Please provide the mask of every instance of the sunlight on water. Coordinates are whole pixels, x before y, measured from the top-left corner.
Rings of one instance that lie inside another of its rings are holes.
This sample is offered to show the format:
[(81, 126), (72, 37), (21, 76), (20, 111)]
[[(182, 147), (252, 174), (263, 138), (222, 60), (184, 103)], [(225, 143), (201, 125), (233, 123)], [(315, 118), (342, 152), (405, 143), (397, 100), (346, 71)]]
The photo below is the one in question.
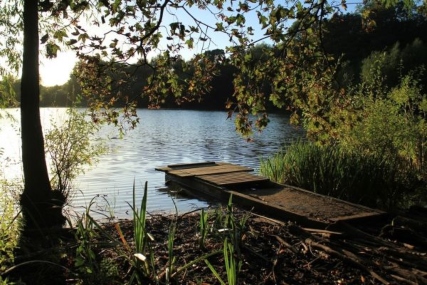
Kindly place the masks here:
[[(226, 112), (187, 111), (179, 110), (151, 110), (139, 109), (138, 114), (141, 124), (134, 130), (129, 132), (123, 139), (119, 139), (114, 129), (106, 125), (100, 132), (102, 138), (110, 138), (107, 142), (109, 152), (101, 157), (97, 165), (86, 170), (85, 174), (79, 176), (74, 183), (76, 191), (68, 210), (71, 215), (82, 213), (94, 196), (96, 202), (92, 208), (97, 211), (99, 216), (112, 215), (122, 218), (129, 218), (129, 206), (132, 202), (132, 191), (134, 182), (137, 190), (137, 198), (140, 202), (146, 180), (149, 183), (148, 211), (153, 212), (161, 211), (166, 212), (173, 211), (175, 202), (180, 213), (208, 205), (205, 202), (187, 197), (179, 196), (165, 185), (164, 173), (155, 171), (155, 167), (178, 163), (185, 163), (207, 161), (223, 161), (252, 167), (257, 171), (259, 167), (259, 158), (267, 156), (277, 151), (285, 144), (301, 136), (302, 132), (288, 125), (289, 117), (274, 114), (270, 116), (271, 122), (267, 129), (260, 134), (255, 134), (253, 142), (248, 142), (236, 134), (233, 122), (226, 119)], [(2, 176), (9, 179), (22, 177), (20, 155), (19, 110), (8, 110), (17, 119), (16, 123), (1, 118), (1, 135), (0, 148), (3, 152), (0, 166), (4, 169)], [(41, 109), (43, 128), (47, 130), (52, 119), (65, 120), (67, 110), (58, 108)]]
[[(1, 177), (10, 180), (14, 180), (18, 179), (22, 181), (21, 147), (20, 126), (20, 114), (19, 109), (8, 109), (6, 110), (0, 110), (0, 148), (1, 160), (0, 165), (2, 168)], [(42, 123), (44, 130), (48, 130), (51, 126), (52, 119), (53, 120), (58, 123), (62, 122), (67, 118), (66, 109), (64, 108), (43, 108), (40, 110)]]

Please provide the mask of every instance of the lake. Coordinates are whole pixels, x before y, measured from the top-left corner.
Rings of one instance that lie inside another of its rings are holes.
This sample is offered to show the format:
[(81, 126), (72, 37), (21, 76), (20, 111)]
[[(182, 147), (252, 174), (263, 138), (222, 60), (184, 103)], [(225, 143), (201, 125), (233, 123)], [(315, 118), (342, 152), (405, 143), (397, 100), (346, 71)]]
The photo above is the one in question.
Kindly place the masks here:
[[(164, 173), (155, 171), (155, 167), (172, 164), (208, 161), (223, 161), (251, 167), (258, 171), (260, 158), (269, 156), (287, 144), (303, 135), (302, 130), (289, 125), (289, 115), (271, 114), (269, 127), (260, 133), (255, 133), (250, 143), (235, 132), (234, 122), (227, 119), (227, 112), (213, 111), (166, 110), (154, 110), (138, 109), (140, 123), (136, 129), (128, 132), (123, 138), (118, 138), (114, 128), (107, 126), (102, 128), (100, 136), (107, 139), (108, 153), (99, 158), (99, 163), (88, 169), (74, 181), (75, 194), (71, 202), (72, 207), (68, 207), (68, 214), (72, 216), (81, 214), (94, 197), (94, 216), (113, 215), (119, 218), (130, 218), (128, 203), (132, 203), (133, 183), (136, 187), (138, 202), (142, 197), (144, 185), (148, 180), (148, 212), (172, 212), (176, 205), (180, 213), (207, 206), (207, 202), (187, 197), (169, 189), (165, 184)], [(22, 176), (20, 156), (19, 110), (13, 109), (8, 111), (18, 120), (14, 123), (1, 118), (0, 140), (0, 152), (2, 160), (3, 175), (7, 180)], [(42, 108), (41, 113), (44, 129), (48, 129), (52, 120), (63, 120), (66, 116), (64, 108)]]

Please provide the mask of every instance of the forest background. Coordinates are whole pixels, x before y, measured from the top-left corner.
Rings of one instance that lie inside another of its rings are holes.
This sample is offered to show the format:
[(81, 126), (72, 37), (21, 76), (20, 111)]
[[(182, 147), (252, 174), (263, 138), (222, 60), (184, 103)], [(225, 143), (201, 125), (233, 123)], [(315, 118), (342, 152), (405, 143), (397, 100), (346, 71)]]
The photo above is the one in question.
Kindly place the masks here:
[[(325, 53), (333, 57), (335, 62), (338, 66), (337, 75), (338, 83), (349, 90), (361, 83), (372, 84), (374, 72), (379, 72), (384, 84), (390, 89), (399, 85), (401, 78), (405, 76), (411, 71), (417, 70), (416, 78), (421, 86), (426, 86), (426, 78), (420, 74), (424, 71), (418, 69), (427, 63), (427, 20), (424, 14), (416, 11), (408, 11), (401, 2), (395, 7), (388, 7), (379, 3), (369, 3), (364, 6), (359, 4), (352, 13), (334, 14), (332, 18), (325, 19), (323, 25), (324, 31), (321, 46)], [(196, 100), (190, 101), (177, 101), (174, 96), (169, 96), (162, 103), (162, 107), (171, 108), (185, 108), (211, 110), (225, 110), (227, 101), (232, 98), (234, 91), (233, 81), (239, 69), (229, 58), (229, 53), (224, 49), (215, 49), (203, 52), (207, 57), (218, 64), (219, 70), (210, 83), (210, 91)], [(76, 76), (80, 71), (80, 63), (77, 63), (69, 79), (65, 84), (46, 87), (41, 85), (40, 103), (41, 107), (62, 107), (77, 106), (86, 107), (87, 103), (81, 96), (81, 86)], [(144, 108), (149, 106), (149, 98), (143, 95), (143, 89), (148, 85), (147, 81), (154, 71), (152, 67), (147, 65), (137, 68), (125, 63), (116, 63), (115, 69), (122, 70), (127, 74), (132, 74), (132, 80), (125, 86), (121, 86), (119, 90), (137, 102), (137, 107)], [(261, 43), (251, 47), (246, 51), (251, 57), (252, 64), (267, 61), (267, 57), (275, 57), (275, 52), (279, 52), (280, 47), (265, 43)], [(20, 79), (10, 76), (2, 77), (1, 85), (3, 97), (11, 99), (6, 93), (13, 94), (14, 100), (10, 100), (6, 106), (13, 107), (13, 102), (20, 102)], [(184, 71), (182, 66), (185, 59), (177, 57), (172, 67), (175, 73), (183, 80), (190, 77), (193, 71)], [(266, 98), (272, 93), (271, 86), (261, 84)], [(265, 99), (269, 110), (280, 110), (272, 101)], [(151, 59), (150, 63), (153, 67), (160, 57)], [(115, 77), (116, 83), (125, 78)], [(195, 64), (188, 60), (187, 64)], [(310, 65), (305, 68), (310, 69)]]

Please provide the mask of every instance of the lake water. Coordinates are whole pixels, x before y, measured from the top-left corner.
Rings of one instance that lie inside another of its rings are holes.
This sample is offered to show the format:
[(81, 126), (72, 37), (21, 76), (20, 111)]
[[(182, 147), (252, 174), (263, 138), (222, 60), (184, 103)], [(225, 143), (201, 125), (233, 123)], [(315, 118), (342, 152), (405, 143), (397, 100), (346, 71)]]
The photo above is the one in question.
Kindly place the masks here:
[[(106, 127), (101, 131), (102, 137), (110, 137), (107, 144), (109, 150), (108, 154), (101, 156), (98, 164), (86, 170), (85, 174), (79, 176), (74, 183), (76, 191), (68, 211), (70, 215), (80, 214), (95, 196), (95, 203), (92, 207), (96, 216), (113, 215), (120, 218), (130, 218), (128, 203), (132, 203), (132, 191), (134, 182), (137, 192), (137, 201), (141, 200), (145, 182), (148, 181), (148, 212), (174, 212), (174, 202), (180, 212), (190, 211), (197, 208), (207, 206), (207, 202), (180, 195), (170, 191), (165, 184), (164, 173), (155, 171), (155, 167), (172, 164), (208, 161), (223, 161), (251, 167), (258, 171), (260, 157), (266, 157), (278, 151), (286, 144), (302, 136), (302, 131), (289, 125), (289, 117), (285, 115), (271, 114), (269, 127), (261, 133), (256, 133), (249, 143), (235, 132), (234, 121), (226, 119), (227, 112), (175, 110), (154, 110), (138, 109), (140, 123), (136, 129), (129, 132), (121, 139), (116, 136), (112, 128)], [(19, 122), (12, 123), (1, 118), (0, 145), (2, 160), (3, 176), (9, 179), (21, 177)], [(41, 112), (44, 129), (48, 129), (52, 120), (62, 120), (66, 117), (64, 108), (42, 108)], [(19, 110), (8, 110), (19, 121)]]

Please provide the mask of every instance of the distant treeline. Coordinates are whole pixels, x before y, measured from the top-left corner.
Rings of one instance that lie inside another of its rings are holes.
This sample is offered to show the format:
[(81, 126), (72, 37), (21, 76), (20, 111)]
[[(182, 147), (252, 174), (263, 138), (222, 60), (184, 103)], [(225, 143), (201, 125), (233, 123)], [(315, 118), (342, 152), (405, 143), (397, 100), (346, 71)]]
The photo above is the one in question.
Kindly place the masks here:
[[(336, 15), (324, 23), (325, 32), (322, 43), (325, 51), (341, 61), (341, 84), (351, 80), (352, 84), (362, 81), (363, 69), (369, 66), (369, 61), (375, 61), (375, 54), (388, 52), (390, 60), (400, 60), (401, 69), (395, 70), (395, 65), (386, 72), (388, 81), (391, 87), (398, 82), (398, 78), (408, 70), (412, 70), (414, 66), (427, 65), (427, 21), (423, 14), (409, 13), (399, 6), (393, 8), (387, 9), (380, 7), (376, 10), (372, 10), (368, 21), (362, 17), (362, 10), (350, 14)], [(217, 49), (205, 53), (214, 60), (218, 57), (225, 59), (219, 62), (219, 72), (211, 82), (211, 91), (198, 101), (176, 103), (175, 98), (167, 99), (161, 106), (169, 108), (183, 108), (217, 110), (223, 110), (228, 99), (232, 97), (234, 91), (233, 84), (234, 75), (240, 71), (228, 62), (225, 51)], [(78, 101), (80, 89), (75, 76), (71, 75), (69, 81), (63, 85), (50, 87), (41, 86), (41, 106), (85, 106), (85, 101)], [(116, 64), (115, 68), (125, 70), (132, 75), (126, 87), (120, 87), (120, 91), (127, 95), (131, 100), (136, 100), (138, 107), (147, 107), (148, 99), (143, 96), (143, 89), (147, 82), (147, 78), (152, 74), (153, 70), (150, 66), (133, 67), (129, 65), (122, 65)], [(261, 60), (265, 48), (276, 48), (261, 44), (253, 47), (246, 52), (251, 53), (253, 60)], [(12, 84), (19, 102), (19, 79)], [(179, 73), (179, 62), (183, 60), (178, 58), (174, 70)], [(264, 92), (268, 94), (268, 86), (264, 88)], [(422, 84), (427, 87), (427, 78)], [(73, 72), (78, 72), (77, 66)], [(185, 73), (179, 75), (185, 77)]]

